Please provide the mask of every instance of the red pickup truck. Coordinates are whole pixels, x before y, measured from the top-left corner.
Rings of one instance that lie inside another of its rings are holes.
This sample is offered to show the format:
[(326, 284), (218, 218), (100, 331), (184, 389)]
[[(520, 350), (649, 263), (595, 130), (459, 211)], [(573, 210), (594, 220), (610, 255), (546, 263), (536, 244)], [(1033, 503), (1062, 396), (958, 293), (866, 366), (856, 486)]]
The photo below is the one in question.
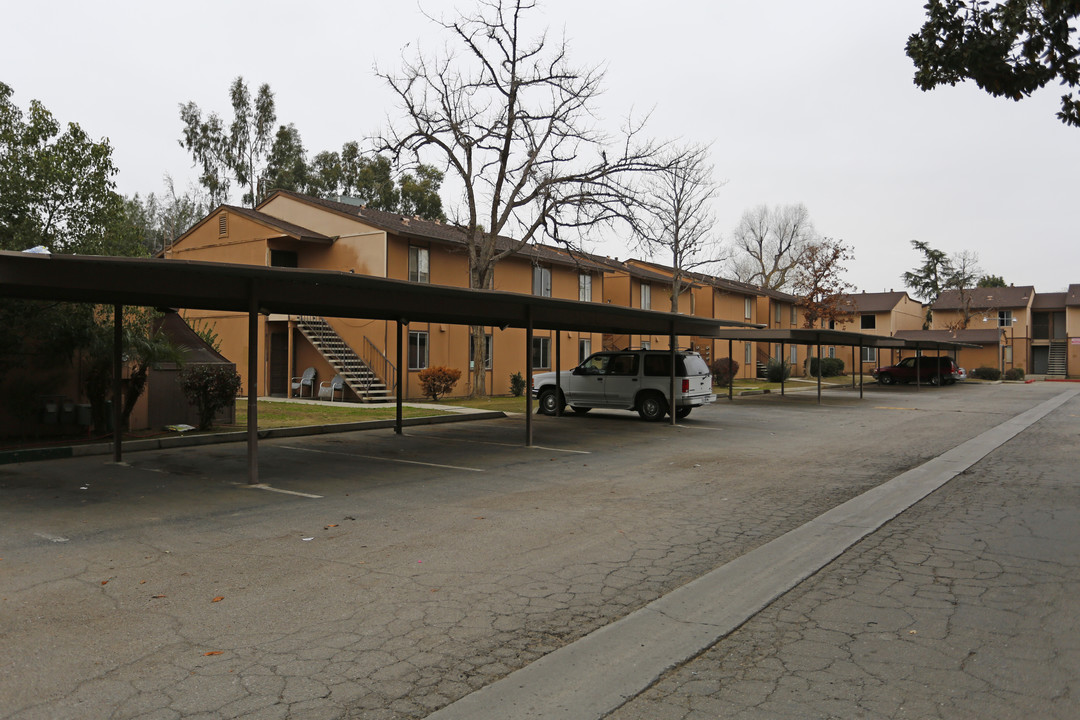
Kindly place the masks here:
[(943, 356), (906, 357), (894, 365), (875, 369), (872, 374), (880, 384), (887, 385), (900, 382), (905, 383), (916, 382), (916, 371), (919, 383), (934, 385), (954, 384), (958, 379), (966, 377), (964, 370), (957, 367), (951, 358)]

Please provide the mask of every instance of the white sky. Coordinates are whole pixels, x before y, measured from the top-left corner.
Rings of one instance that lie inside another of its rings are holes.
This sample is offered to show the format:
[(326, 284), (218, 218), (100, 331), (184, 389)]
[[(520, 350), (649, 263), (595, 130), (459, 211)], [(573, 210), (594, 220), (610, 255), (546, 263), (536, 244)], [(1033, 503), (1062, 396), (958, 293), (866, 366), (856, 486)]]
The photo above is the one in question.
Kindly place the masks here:
[[(1060, 92), (1055, 86), (1019, 103), (989, 97), (971, 85), (920, 92), (912, 83), (913, 67), (904, 53), (905, 39), (923, 23), (922, 0), (803, 0), (739, 1), (542, 0), (543, 21), (554, 34), (567, 33), (574, 62), (608, 67), (601, 115), (614, 131), (629, 110), (651, 111), (653, 135), (711, 143), (717, 178), (726, 181), (717, 199), (718, 229), (726, 240), (744, 211), (760, 204), (806, 203), (819, 233), (845, 241), (856, 253), (847, 278), (866, 292), (903, 288), (899, 275), (920, 262), (909, 241), (916, 238), (948, 253), (976, 250), (983, 270), (1052, 293), (1080, 280), (1080, 254), (1075, 217), (1080, 195), (1080, 130), (1063, 126), (1055, 116)], [(189, 100), (229, 118), (228, 85), (241, 74), (252, 89), (267, 81), (275, 94), (279, 123), (296, 123), (309, 155), (373, 135), (395, 111), (391, 97), (372, 71), (374, 63), (395, 71), (406, 42), (434, 49), (444, 42), (410, 0), (335, 2), (242, 2), (192, 0), (181, 3), (60, 1), (5, 3), (5, 35), (0, 43), (0, 79), (12, 87), (19, 108), (38, 98), (63, 122), (76, 121), (94, 138), (110, 138), (122, 194), (163, 192), (163, 174), (172, 174), (180, 190), (197, 175), (182, 147), (178, 105)], [(591, 249), (624, 259), (632, 252), (610, 237)], [(436, 13), (471, 4), (427, 1), (423, 6)]]

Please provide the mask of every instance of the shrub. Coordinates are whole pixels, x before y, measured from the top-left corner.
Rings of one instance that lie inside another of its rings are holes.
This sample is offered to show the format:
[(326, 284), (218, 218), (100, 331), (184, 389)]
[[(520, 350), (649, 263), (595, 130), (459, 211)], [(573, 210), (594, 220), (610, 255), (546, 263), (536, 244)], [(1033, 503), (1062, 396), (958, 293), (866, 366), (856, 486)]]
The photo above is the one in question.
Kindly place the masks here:
[(998, 381), (1001, 377), (1001, 371), (997, 368), (985, 366), (974, 369), (970, 374), (970, 376), (975, 379), (987, 380), (992, 381)]
[(510, 388), (512, 396), (517, 397), (522, 396), (525, 390), (526, 382), (524, 378), (520, 372), (516, 372), (510, 375)]
[(218, 411), (226, 407), (234, 401), (241, 387), (241, 378), (233, 366), (221, 364), (200, 364), (186, 366), (177, 378), (183, 392), (190, 402), (196, 406), (199, 418), (199, 430), (210, 429), (214, 417)]
[(442, 396), (448, 394), (461, 377), (461, 371), (456, 369), (442, 366), (432, 366), (420, 371), (417, 376), (421, 383), (424, 394), (436, 401)]
[(731, 358), (720, 358), (714, 362), (711, 368), (714, 384), (721, 386), (725, 386), (729, 385), (737, 374), (740, 367), (739, 363)]
[(1022, 381), (1025, 377), (1025, 371), (1021, 368), (1011, 368), (1005, 372), (1004, 379), (1010, 381)]
[(783, 382), (790, 378), (791, 368), (789, 363), (771, 357), (766, 366), (766, 379), (770, 382)]
[[(821, 358), (820, 362), (821, 366), (821, 377), (831, 377), (843, 374), (845, 365), (842, 359), (836, 358)], [(809, 375), (815, 378), (818, 374), (818, 358), (811, 356), (809, 367)]]

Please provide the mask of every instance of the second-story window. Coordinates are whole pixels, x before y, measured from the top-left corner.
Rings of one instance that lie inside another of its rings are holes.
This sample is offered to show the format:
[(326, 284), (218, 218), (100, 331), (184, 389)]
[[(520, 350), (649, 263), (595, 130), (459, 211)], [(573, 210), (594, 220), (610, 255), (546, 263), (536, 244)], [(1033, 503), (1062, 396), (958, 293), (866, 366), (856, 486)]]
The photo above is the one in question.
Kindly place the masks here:
[(797, 324), (798, 320), (797, 319), (797, 311), (796, 307), (793, 303), (790, 307), (790, 323), (793, 325)]
[(860, 329), (876, 329), (876, 315), (870, 314), (865, 314), (860, 316)]
[(579, 273), (579, 301), (586, 302), (592, 302), (592, 275), (588, 273)]
[(641, 304), (640, 302), (641, 309), (651, 309), (651, 284), (643, 282), (640, 287), (640, 296)]
[(752, 317), (752, 300), (749, 296), (744, 299), (744, 315), (745, 319), (750, 320)]
[(550, 267), (536, 266), (533, 267), (533, 294), (542, 297), (551, 297), (552, 292), (551, 277), (551, 272)]
[(1013, 322), (1012, 310), (1003, 310), (999, 311), (998, 324), (999, 327), (1011, 327)]
[(429, 264), (429, 249), (416, 246), (409, 246), (409, 280), (415, 282), (426, 283), (430, 283)]

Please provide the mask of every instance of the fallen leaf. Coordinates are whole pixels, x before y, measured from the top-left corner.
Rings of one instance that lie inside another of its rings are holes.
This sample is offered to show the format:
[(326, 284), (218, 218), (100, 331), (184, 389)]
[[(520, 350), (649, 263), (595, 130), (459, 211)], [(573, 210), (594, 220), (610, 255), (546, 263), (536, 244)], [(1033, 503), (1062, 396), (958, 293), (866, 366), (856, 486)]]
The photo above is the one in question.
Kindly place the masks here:
[(213, 656), (220, 655), (224, 653), (224, 651), (208, 651), (203, 654), (203, 656)]
[(215, 596), (211, 601), (212, 603), (216, 603), (221, 601), (224, 600), (224, 596)]
[(148, 581), (143, 580), (139, 582), (141, 583), (139, 584), (144, 584)]
[(159, 595), (154, 595), (150, 597), (153, 599), (159, 599), (166, 598), (167, 596), (163, 594), (157, 594)]
[(338, 527), (338, 524), (329, 524), (324, 527), (324, 529), (328, 529), (336, 527)]
[(108, 580), (104, 580), (99, 583), (103, 586), (107, 584), (110, 581)]

